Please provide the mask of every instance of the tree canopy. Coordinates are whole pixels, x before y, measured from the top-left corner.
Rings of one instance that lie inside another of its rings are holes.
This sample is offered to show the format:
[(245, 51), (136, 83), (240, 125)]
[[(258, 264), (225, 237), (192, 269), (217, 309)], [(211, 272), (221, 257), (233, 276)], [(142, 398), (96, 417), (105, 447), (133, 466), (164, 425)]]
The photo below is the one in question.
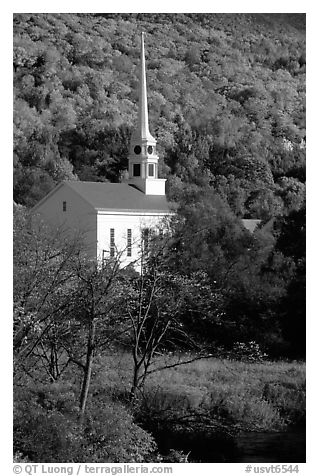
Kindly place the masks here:
[(14, 89), (15, 93), (14, 136), (14, 197), (16, 202), (31, 206), (63, 179), (105, 181), (119, 181), (126, 166), (130, 134), (137, 116), (137, 92), (140, 31), (146, 31), (146, 53), (150, 124), (152, 132), (157, 138), (161, 157), (160, 172), (168, 181), (170, 197), (175, 198), (185, 185), (208, 186), (215, 190), (237, 215), (265, 219), (297, 210), (303, 205), (305, 173), (305, 16), (284, 14), (14, 14)]

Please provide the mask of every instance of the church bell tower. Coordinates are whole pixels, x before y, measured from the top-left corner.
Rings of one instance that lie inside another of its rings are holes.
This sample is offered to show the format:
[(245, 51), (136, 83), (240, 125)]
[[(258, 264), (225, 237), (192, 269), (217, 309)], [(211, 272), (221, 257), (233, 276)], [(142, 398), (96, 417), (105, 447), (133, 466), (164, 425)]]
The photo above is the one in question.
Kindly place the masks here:
[(149, 131), (147, 98), (146, 77), (144, 45), (144, 33), (142, 33), (141, 38), (140, 80), (139, 87), (139, 105), (137, 126), (134, 131), (131, 138), (129, 157), (129, 179), (128, 183), (135, 186), (146, 195), (165, 195), (165, 185), (166, 179), (158, 179), (158, 156), (156, 152), (156, 141)]

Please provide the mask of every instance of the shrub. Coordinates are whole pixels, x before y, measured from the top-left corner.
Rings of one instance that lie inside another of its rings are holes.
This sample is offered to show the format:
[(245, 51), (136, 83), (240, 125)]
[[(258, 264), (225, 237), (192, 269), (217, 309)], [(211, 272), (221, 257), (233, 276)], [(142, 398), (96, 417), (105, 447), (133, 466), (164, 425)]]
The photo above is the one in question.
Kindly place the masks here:
[(263, 397), (266, 401), (271, 403), (279, 412), (281, 416), (288, 424), (296, 426), (304, 426), (306, 422), (306, 393), (305, 382), (301, 383), (295, 382), (283, 382), (280, 384), (277, 382), (268, 382), (264, 385), (263, 392)]
[(228, 352), (227, 357), (233, 360), (235, 360), (254, 363), (263, 361), (267, 359), (268, 355), (262, 351), (258, 343), (251, 341), (247, 343), (240, 342), (236, 342), (230, 352)]
[(155, 442), (149, 434), (134, 423), (132, 415), (119, 403), (108, 400), (91, 402), (88, 406), (86, 415), (82, 424), (79, 423), (77, 405), (71, 385), (54, 384), (45, 386), (38, 389), (32, 389), (16, 392), (16, 397), (14, 415), (14, 451), (33, 462), (143, 462), (156, 448)]
[(87, 461), (102, 462), (144, 462), (145, 458), (155, 451), (156, 445), (154, 439), (145, 431), (133, 422), (133, 417), (119, 402), (106, 402), (93, 400), (88, 407), (87, 412), (87, 416), (84, 422), (85, 448), (85, 456)]

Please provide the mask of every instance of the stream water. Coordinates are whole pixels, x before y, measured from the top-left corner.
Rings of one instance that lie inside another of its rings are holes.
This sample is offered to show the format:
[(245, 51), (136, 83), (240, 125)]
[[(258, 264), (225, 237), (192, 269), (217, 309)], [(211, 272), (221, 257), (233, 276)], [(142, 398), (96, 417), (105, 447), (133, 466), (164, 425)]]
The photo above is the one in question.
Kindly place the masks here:
[(306, 461), (306, 444), (305, 431), (298, 430), (278, 433), (249, 433), (240, 435), (239, 437), (235, 439), (238, 452), (237, 458), (234, 462), (248, 462), (255, 463), (259, 462), (278, 463), (301, 463)]
[(306, 461), (306, 439), (305, 430), (292, 430), (284, 432), (270, 433), (261, 433), (253, 432), (240, 434), (235, 437), (231, 437), (221, 434), (208, 437), (207, 435), (203, 434), (192, 435), (188, 434), (187, 437), (181, 435), (177, 438), (167, 432), (161, 435), (157, 435), (159, 446), (165, 455), (169, 448), (180, 450), (189, 455), (188, 460), (190, 463), (194, 462), (217, 463), (221, 462), (230, 463), (240, 462), (261, 463), (301, 463)]

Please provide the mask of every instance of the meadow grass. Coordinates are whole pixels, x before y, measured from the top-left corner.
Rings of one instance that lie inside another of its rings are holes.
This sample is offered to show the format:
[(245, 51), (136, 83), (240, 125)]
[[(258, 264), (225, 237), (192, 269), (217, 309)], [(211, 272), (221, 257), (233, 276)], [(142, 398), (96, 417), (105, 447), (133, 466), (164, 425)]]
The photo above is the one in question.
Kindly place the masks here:
[[(153, 373), (147, 378), (141, 401), (143, 409), (147, 408), (151, 415), (166, 415), (182, 417), (196, 414), (207, 421), (221, 421), (233, 429), (249, 431), (271, 431), (282, 430), (291, 425), (305, 425), (305, 364), (301, 362), (273, 362), (249, 363), (213, 358), (209, 358)], [(130, 355), (124, 352), (100, 357), (96, 367), (97, 378), (94, 385), (104, 389), (115, 396), (128, 391), (131, 383), (132, 367)], [(172, 355), (157, 358), (154, 367), (174, 363), (178, 357)]]

